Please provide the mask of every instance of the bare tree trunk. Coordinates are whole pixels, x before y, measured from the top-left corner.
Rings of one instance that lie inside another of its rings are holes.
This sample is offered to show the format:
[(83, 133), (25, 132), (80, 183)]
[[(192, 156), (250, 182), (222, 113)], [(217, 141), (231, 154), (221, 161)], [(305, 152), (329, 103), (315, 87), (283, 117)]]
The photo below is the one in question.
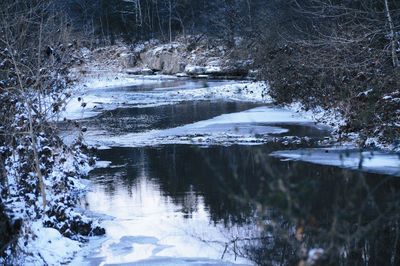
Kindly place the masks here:
[(186, 30), (183, 19), (180, 15), (179, 12), (176, 17), (176, 20), (180, 23), (182, 31), (182, 34), (185, 40), (186, 40)]
[(140, 27), (144, 26), (143, 25), (143, 24), (142, 9), (140, 0), (138, 0), (138, 7), (139, 15)]
[(171, 0), (169, 0), (169, 41), (172, 42), (172, 5)]
[[(31, 114), (29, 120), (30, 126), (30, 135), (32, 143), (34, 155), (34, 168), (35, 168), (39, 183), (39, 187), (41, 192), (42, 198), (43, 210), (44, 212), (47, 204), (46, 193), (46, 192), (44, 180), (40, 167), (39, 157), (38, 155), (36, 137), (34, 133), (32, 119)], [(30, 109), (29, 111), (30, 115), (32, 111)]]
[(251, 13), (252, 13), (250, 0), (247, 0), (246, 2), (248, 10), (248, 13), (249, 25), (251, 28), (252, 30), (253, 28), (252, 17)]
[(161, 35), (163, 40), (165, 40), (164, 31), (163, 31), (160, 13), (158, 2), (158, 0), (156, 0), (155, 3), (156, 3), (157, 17), (158, 22)]
[(399, 66), (399, 60), (397, 56), (397, 50), (396, 52), (397, 42), (397, 37), (396, 33), (394, 29), (394, 25), (390, 11), (388, 0), (384, 0), (385, 4), (385, 11), (389, 26), (391, 38), (391, 47), (392, 59), (393, 67), (395, 67), (395, 68)]

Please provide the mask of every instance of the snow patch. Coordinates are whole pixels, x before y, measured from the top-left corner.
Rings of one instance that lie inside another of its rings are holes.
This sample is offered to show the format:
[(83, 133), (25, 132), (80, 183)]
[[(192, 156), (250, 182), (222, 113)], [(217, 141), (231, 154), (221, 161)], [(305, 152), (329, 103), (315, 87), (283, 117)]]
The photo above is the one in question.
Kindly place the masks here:
[(320, 106), (316, 107), (312, 109), (306, 110), (305, 109), (304, 105), (298, 102), (285, 106), (289, 109), (302, 115), (303, 116), (322, 124), (326, 125), (334, 129), (334, 130), (338, 130), (340, 127), (345, 125), (346, 123), (344, 116), (341, 114), (339, 110), (332, 109), (328, 110), (325, 109)]
[(81, 248), (81, 244), (78, 242), (62, 236), (56, 229), (43, 227), (41, 221), (37, 221), (27, 226), (31, 232), (31, 237), (26, 244), (24, 239), (20, 239), (19, 244), (25, 252), (32, 254), (28, 257), (23, 262), (23, 264), (36, 265), (57, 265), (64, 264), (70, 261), (73, 257)]
[(334, 148), (321, 148), (297, 150), (290, 150), (274, 152), (270, 155), (282, 158), (308, 162), (316, 164), (327, 165), (364, 171), (368, 172), (400, 176), (400, 154), (377, 151), (362, 151), (355, 149)]
[(112, 162), (110, 161), (96, 161), (95, 169), (96, 168), (106, 168), (110, 166)]

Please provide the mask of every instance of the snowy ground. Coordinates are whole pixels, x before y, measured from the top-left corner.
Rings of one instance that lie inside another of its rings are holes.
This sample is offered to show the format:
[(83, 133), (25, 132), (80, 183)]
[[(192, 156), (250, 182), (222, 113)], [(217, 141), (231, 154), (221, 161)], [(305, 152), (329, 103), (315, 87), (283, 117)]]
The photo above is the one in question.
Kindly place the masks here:
[[(43, 197), (36, 198), (33, 192), (29, 194), (25, 192), (21, 195), (21, 188), (17, 180), (22, 179), (19, 175), (23, 166), (21, 159), (17, 153), (7, 159), (6, 164), (7, 178), (7, 182), (9, 186), (9, 195), (7, 206), (12, 212), (14, 219), (19, 218), (24, 221), (21, 231), (21, 238), (18, 240), (16, 249), (18, 257), (14, 259), (13, 263), (24, 265), (57, 265), (64, 264), (72, 260), (76, 253), (81, 249), (82, 245), (79, 241), (75, 241), (62, 235), (58, 230), (44, 226), (45, 221), (52, 220), (58, 223), (57, 218), (47, 213), (52, 207), (56, 206), (60, 211), (65, 209), (64, 222), (78, 216), (84, 220), (91, 221), (89, 218), (83, 216), (78, 212), (66, 206), (68, 204), (74, 203), (73, 199), (76, 194), (85, 191), (87, 184), (80, 177), (87, 174), (93, 168), (88, 165), (87, 156), (78, 151), (72, 152), (63, 152), (59, 149), (51, 151), (55, 154), (52, 160), (54, 163), (49, 171), (49, 173), (44, 179), (45, 190), (47, 205), (44, 211), (42, 207), (43, 201)], [(64, 184), (68, 182), (67, 189), (59, 191), (59, 184)], [(47, 145), (38, 149), (40, 151), (44, 149), (51, 150)], [(67, 196), (72, 200), (66, 200)], [(6, 253), (12, 252), (7, 249)], [(32, 204), (32, 200), (37, 201)]]
[(326, 110), (321, 107), (316, 107), (307, 111), (305, 111), (304, 106), (303, 106), (299, 103), (296, 102), (286, 106), (284, 107), (286, 108), (302, 115), (302, 116), (319, 123), (320, 124), (326, 125), (333, 129), (333, 131), (337, 131), (341, 126), (345, 125), (345, 121), (344, 117), (340, 114), (339, 110)]
[[(73, 259), (76, 254), (82, 249), (82, 243), (72, 240), (61, 235), (57, 229), (43, 227), (42, 221), (40, 220), (25, 226), (30, 229), (29, 235), (30, 237), (27, 242), (26, 239), (20, 239), (19, 247), (23, 247), (23, 251), (31, 255), (29, 256), (24, 256), (20, 262), (23, 265), (59, 265), (67, 263)], [(26, 240), (27, 245), (23, 244)]]

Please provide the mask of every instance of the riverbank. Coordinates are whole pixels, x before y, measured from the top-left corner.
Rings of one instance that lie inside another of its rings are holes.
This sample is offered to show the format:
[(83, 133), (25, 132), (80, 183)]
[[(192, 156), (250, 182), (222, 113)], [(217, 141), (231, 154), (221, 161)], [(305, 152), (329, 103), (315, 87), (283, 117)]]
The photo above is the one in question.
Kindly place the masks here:
[[(235, 46), (230, 48), (224, 46), (222, 42), (214, 41), (210, 45), (207, 39), (194, 36), (187, 39), (178, 39), (173, 43), (163, 44), (156, 40), (140, 43), (130, 46), (123, 44), (91, 50), (84, 48), (80, 49), (81, 64), (72, 68), (70, 75), (72, 80), (78, 81), (78, 91), (82, 92), (87, 88), (110, 88), (116, 86), (132, 86), (138, 83), (141, 76), (145, 80), (142, 84), (164, 79), (178, 79), (199, 78), (203, 79), (222, 78), (256, 78), (258, 72), (249, 53), (245, 51), (246, 45), (245, 41), (238, 39)], [(378, 128), (384, 129), (384, 123), (372, 131), (359, 130), (352, 126), (355, 116), (354, 111), (349, 111), (347, 107), (343, 107), (340, 103), (327, 105), (309, 104), (309, 102), (295, 97), (291, 100), (282, 101), (276, 91), (275, 84), (271, 89), (267, 82), (261, 82), (253, 84), (265, 84), (263, 89), (254, 89), (259, 85), (252, 85), (248, 90), (246, 86), (251, 82), (236, 90), (245, 90), (241, 93), (233, 92), (228, 88), (216, 91), (223, 96), (231, 97), (234, 93), (241, 98), (245, 93), (248, 100), (261, 101), (268, 100), (313, 119), (317, 122), (334, 128), (333, 136), (338, 143), (355, 145), (362, 148), (377, 148), (389, 151), (399, 151), (399, 145), (392, 135), (385, 137)], [(397, 98), (385, 96), (383, 101), (395, 102)], [(364, 94), (360, 95), (357, 99), (361, 99)]]

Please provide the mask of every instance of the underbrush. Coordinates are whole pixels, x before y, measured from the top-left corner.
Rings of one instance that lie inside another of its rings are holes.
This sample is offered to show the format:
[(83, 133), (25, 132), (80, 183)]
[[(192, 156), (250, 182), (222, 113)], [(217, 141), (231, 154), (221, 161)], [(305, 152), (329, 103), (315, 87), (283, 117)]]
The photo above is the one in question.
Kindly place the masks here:
[[(79, 248), (79, 241), (84, 241), (86, 236), (104, 234), (104, 229), (100, 228), (95, 221), (80, 214), (76, 209), (80, 193), (85, 192), (81, 180), (91, 168), (93, 161), (82, 141), (81, 133), (72, 145), (66, 145), (60, 137), (57, 125), (61, 111), (70, 97), (68, 76), (69, 68), (74, 62), (73, 54), (77, 47), (76, 43), (71, 40), (71, 33), (64, 23), (66, 18), (57, 12), (51, 2), (43, 1), (23, 1), (5, 0), (0, 5), (0, 163), (0, 232), (4, 232), (0, 241), (0, 264), (13, 265), (25, 265), (30, 264), (41, 265), (65, 263)], [(61, 246), (66, 245), (70, 247), (52, 252), (50, 246), (57, 244)]]
[(400, 70), (395, 68), (391, 64), (389, 55), (381, 50), (361, 45), (344, 46), (328, 45), (316, 45), (293, 43), (289, 43), (276, 47), (263, 50), (262, 56), (258, 57), (257, 63), (262, 66), (261, 77), (269, 81), (271, 95), (278, 103), (287, 104), (294, 102), (301, 102), (307, 110), (319, 107), (338, 110), (347, 122), (340, 127), (339, 133), (358, 133), (360, 137), (360, 144), (364, 145), (381, 143), (398, 147), (398, 140), (400, 136), (400, 85)]

